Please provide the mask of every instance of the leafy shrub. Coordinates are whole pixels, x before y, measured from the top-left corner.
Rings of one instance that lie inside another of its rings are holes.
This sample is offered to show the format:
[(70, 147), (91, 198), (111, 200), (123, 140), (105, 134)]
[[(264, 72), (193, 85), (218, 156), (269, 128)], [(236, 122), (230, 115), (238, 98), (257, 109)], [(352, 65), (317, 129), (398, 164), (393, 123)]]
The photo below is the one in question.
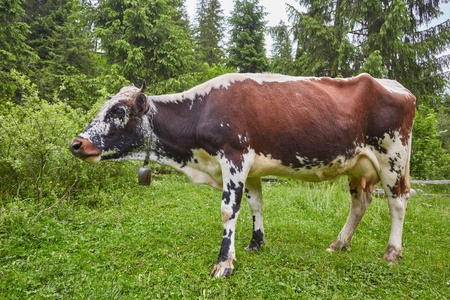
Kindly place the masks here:
[(233, 67), (228, 66), (219, 64), (214, 64), (210, 67), (208, 63), (204, 63), (201, 67), (202, 77), (200, 82), (199, 83), (208, 81), (209, 80), (224, 74), (237, 72), (237, 69)]
[(450, 178), (450, 155), (443, 149), (441, 140), (443, 132), (437, 131), (438, 121), (434, 110), (421, 104), (417, 110), (413, 131), (412, 155), (411, 160), (411, 176), (418, 179), (445, 179)]
[(117, 177), (127, 171), (122, 164), (107, 163), (95, 164), (84, 163), (72, 155), (68, 149), (70, 142), (81, 132), (97, 113), (102, 101), (93, 106), (91, 110), (87, 112), (80, 109), (75, 109), (57, 99), (51, 104), (39, 97), (36, 91), (36, 87), (26, 77), (13, 72), (16, 79), (23, 89), (22, 105), (18, 105), (6, 100), (0, 107), (0, 194), (2, 207), (7, 202), (18, 200), (32, 201), (39, 205), (47, 205), (61, 199), (67, 199), (83, 201), (87, 194), (94, 194), (105, 188), (118, 184)]

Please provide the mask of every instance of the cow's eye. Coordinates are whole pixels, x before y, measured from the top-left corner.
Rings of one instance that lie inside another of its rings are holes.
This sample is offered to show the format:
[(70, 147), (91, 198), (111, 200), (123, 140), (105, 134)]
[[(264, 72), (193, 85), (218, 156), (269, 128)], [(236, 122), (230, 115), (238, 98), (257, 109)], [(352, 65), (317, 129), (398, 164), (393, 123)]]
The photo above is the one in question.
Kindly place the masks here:
[(113, 109), (112, 113), (112, 117), (115, 118), (123, 118), (125, 115), (125, 111), (124, 109), (120, 107), (115, 107), (117, 108)]

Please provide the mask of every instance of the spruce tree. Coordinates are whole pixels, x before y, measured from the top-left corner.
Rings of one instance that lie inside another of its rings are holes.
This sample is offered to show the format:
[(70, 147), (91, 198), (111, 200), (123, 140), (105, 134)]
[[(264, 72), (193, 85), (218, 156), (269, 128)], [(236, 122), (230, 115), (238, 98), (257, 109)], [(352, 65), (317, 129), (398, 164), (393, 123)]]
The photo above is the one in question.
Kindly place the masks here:
[[(67, 0), (61, 1), (45, 0), (41, 1), (25, 0), (23, 6), (26, 12), (23, 19), (30, 27), (30, 31), (27, 37), (27, 44), (32, 47), (39, 57), (39, 61), (32, 68), (34, 74), (30, 78), (36, 84), (43, 98), (51, 100), (64, 84), (67, 78), (81, 74), (91, 77), (101, 74), (94, 50), (95, 50), (94, 39), (92, 33), (93, 19), (92, 6), (87, 2), (80, 0)], [(86, 82), (78, 82), (77, 90), (65, 89), (61, 97), (68, 98), (71, 105), (88, 107), (92, 100), (76, 105), (78, 90), (82, 89)], [(85, 96), (83, 101), (87, 100)]]
[(303, 13), (297, 11), (294, 7), (290, 6), (288, 8), (293, 25), (293, 33), (297, 48), (295, 58), (295, 75), (318, 76), (329, 76), (334, 77), (341, 76), (348, 77), (354, 74), (354, 69), (360, 68), (360, 63), (358, 59), (354, 59), (358, 56), (358, 49), (348, 40), (346, 35), (349, 30), (349, 22), (346, 9), (343, 5), (344, 0), (325, 0), (321, 1), (311, 0), (299, 0), (299, 3), (307, 8), (307, 12)]
[(360, 6), (359, 10), (351, 10), (356, 15), (350, 17), (356, 20), (353, 29), (356, 39), (361, 42), (364, 58), (370, 57), (373, 53), (378, 51), (382, 64), (386, 68), (387, 77), (399, 81), (414, 93), (419, 103), (426, 103), (432, 101), (433, 96), (444, 91), (446, 84), (444, 70), (449, 64), (448, 57), (439, 57), (450, 46), (450, 19), (431, 28), (420, 30), (426, 28), (430, 22), (441, 14), (438, 0), (422, 0), (364, 1), (360, 0), (353, 4)]
[[(161, 88), (155, 89), (157, 93), (182, 90), (191, 85), (194, 80), (189, 74), (195, 64), (193, 45), (190, 35), (181, 17), (182, 1), (154, 0), (131, 1), (121, 0), (101, 0), (99, 6), (99, 13), (96, 32), (109, 64), (117, 68), (120, 74), (132, 82), (139, 84), (145, 79), (150, 89), (157, 85)], [(172, 90), (166, 90), (170, 85)]]
[(231, 26), (231, 38), (230, 43), (228, 65), (237, 68), (239, 72), (262, 72), (267, 70), (267, 60), (265, 50), (265, 33), (266, 27), (264, 19), (265, 14), (263, 7), (259, 5), (259, 0), (236, 0), (230, 21), (229, 22)]
[(289, 30), (288, 26), (284, 24), (281, 20), (278, 25), (269, 29), (269, 32), (273, 40), (272, 49), (272, 57), (270, 60), (270, 64), (269, 68), (271, 72), (278, 73), (287, 74), (291, 74), (295, 71), (293, 69), (292, 46), (292, 42), (290, 38)]
[(25, 43), (26, 36), (29, 32), (29, 26), (24, 22), (20, 18), (24, 15), (25, 11), (21, 7), (21, 0), (12, 0), (10, 1), (2, 1), (0, 5), (0, 92), (0, 99), (9, 98), (13, 96), (17, 88), (15, 83), (10, 74), (10, 70), (14, 68), (18, 71), (26, 74), (30, 74), (29, 68), (38, 58), (33, 51), (34, 50)]
[(219, 65), (224, 56), (224, 52), (221, 45), (224, 35), (224, 17), (220, 2), (217, 0), (198, 0), (197, 9), (195, 34), (196, 50), (200, 58), (201, 62), (205, 62), (212, 67), (214, 63)]

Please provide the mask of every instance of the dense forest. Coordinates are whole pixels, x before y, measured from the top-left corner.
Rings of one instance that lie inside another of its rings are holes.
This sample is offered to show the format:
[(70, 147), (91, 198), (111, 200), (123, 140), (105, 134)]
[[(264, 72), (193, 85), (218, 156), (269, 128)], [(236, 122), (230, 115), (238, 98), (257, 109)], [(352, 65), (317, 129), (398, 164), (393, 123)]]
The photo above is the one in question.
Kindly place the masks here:
[[(118, 185), (117, 176), (124, 176), (123, 165), (83, 166), (68, 153), (67, 146), (96, 113), (108, 94), (114, 94), (123, 86), (132, 83), (139, 85), (146, 79), (149, 94), (180, 92), (223, 73), (234, 72), (270, 72), (301, 76), (351, 77), (366, 72), (376, 77), (395, 79), (412, 91), (417, 97), (418, 105), (413, 137), (412, 177), (419, 179), (450, 179), (450, 140), (449, 129), (450, 101), (448, 81), (449, 56), (445, 54), (450, 44), (450, 19), (430, 27), (431, 22), (442, 15), (439, 5), (447, 1), (431, 0), (297, 0), (307, 11), (301, 12), (290, 6), (286, 7), (291, 22), (268, 28), (265, 21), (266, 11), (257, 0), (236, 0), (230, 18), (226, 18), (218, 0), (198, 0), (195, 18), (189, 20), (183, 0), (7, 0), (0, 3), (0, 192), (2, 199), (58, 199), (70, 194), (70, 188), (101, 191), (102, 187)], [(271, 49), (265, 49), (265, 34), (270, 34), (274, 42)]]

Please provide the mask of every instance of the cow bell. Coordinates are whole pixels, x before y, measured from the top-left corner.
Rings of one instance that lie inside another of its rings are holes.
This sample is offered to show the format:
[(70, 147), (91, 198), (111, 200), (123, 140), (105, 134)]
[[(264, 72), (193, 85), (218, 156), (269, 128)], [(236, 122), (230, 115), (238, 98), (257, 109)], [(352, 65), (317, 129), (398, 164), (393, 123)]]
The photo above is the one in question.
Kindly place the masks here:
[(143, 185), (147, 186), (150, 185), (151, 181), (151, 170), (147, 168), (141, 167), (143, 168), (139, 168), (138, 177), (138, 181), (139, 185)]

